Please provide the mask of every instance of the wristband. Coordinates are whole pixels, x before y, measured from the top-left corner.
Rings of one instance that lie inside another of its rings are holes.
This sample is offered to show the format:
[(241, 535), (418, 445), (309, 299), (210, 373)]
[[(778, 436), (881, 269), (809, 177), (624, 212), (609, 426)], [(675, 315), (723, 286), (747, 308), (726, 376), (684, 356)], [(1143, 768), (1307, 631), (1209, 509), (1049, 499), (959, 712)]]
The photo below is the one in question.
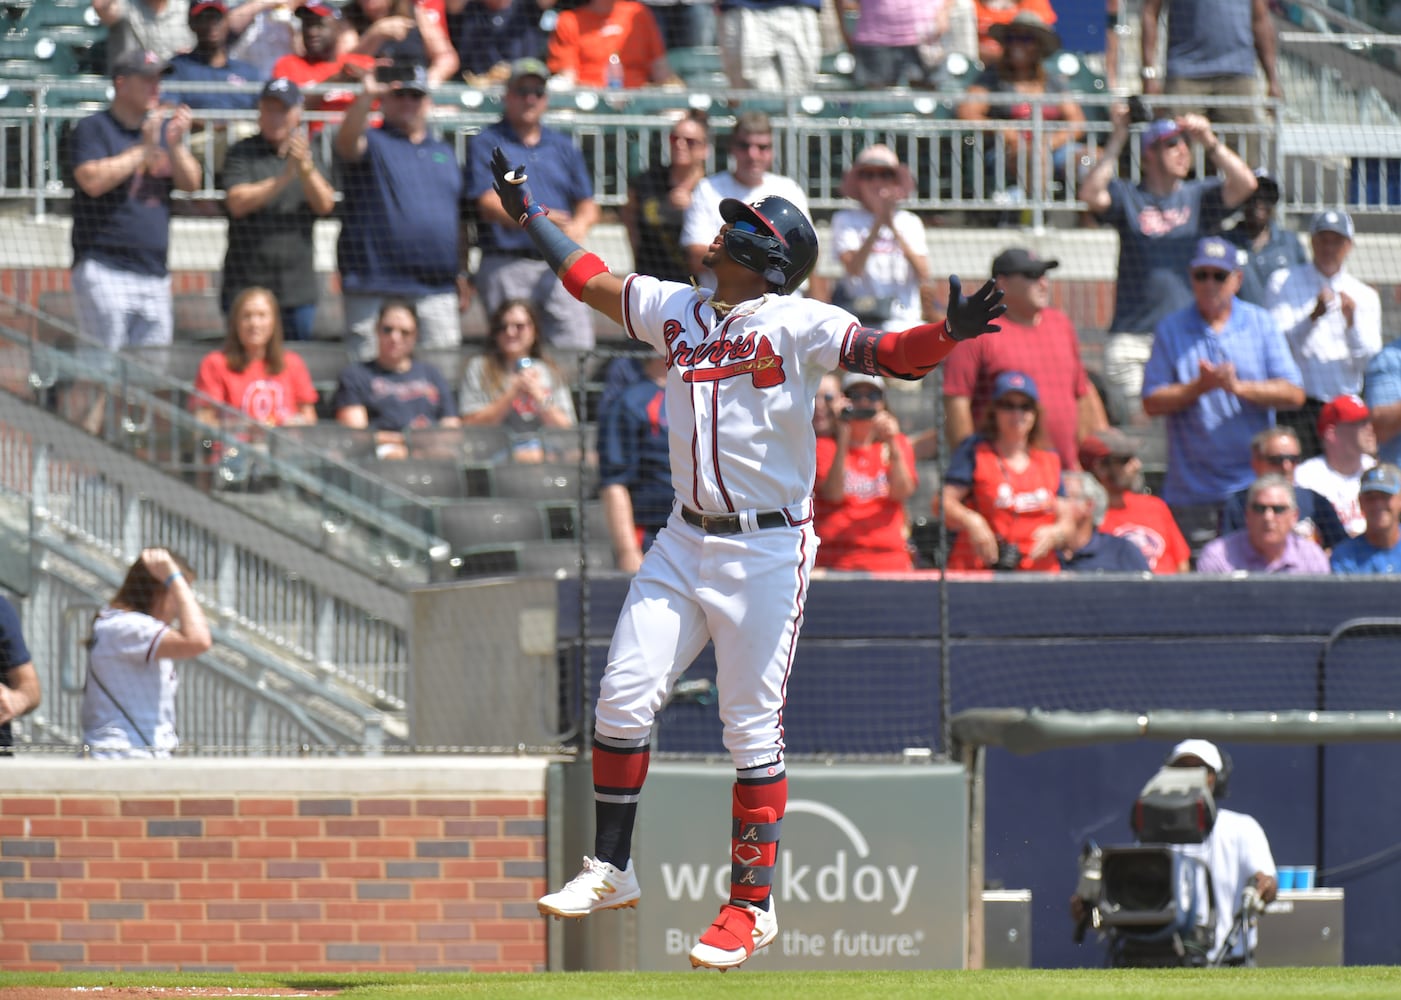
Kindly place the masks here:
[(607, 265), (595, 254), (586, 252), (567, 268), (561, 279), (567, 291), (574, 297), (582, 301), (582, 295), (585, 284), (594, 276), (608, 271)]
[(164, 582), (164, 586), (168, 588), (177, 580), (183, 577), (183, 572), (176, 570), (168, 576)]
[(548, 216), (548, 209), (537, 202), (532, 201), (525, 206), (525, 210), (519, 218), (518, 222), (524, 228), (535, 216)]

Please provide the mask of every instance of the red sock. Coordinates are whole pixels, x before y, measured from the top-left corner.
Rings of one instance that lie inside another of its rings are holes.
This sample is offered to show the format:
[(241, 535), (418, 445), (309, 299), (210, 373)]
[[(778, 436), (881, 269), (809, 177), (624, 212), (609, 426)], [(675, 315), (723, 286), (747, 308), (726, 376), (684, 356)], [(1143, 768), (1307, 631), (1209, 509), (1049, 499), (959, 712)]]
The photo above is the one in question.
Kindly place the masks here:
[(787, 800), (786, 775), (781, 770), (775, 777), (766, 776), (760, 781), (737, 780), (734, 786), (732, 800), (732, 855), (731, 902), (747, 902), (768, 909), (782, 820)]
[(595, 857), (608, 862), (620, 869), (626, 869), (630, 858), (631, 841), (638, 803), (647, 772), (650, 758), (650, 739), (618, 740), (596, 735), (593, 744), (592, 771), (595, 795), (596, 828), (595, 837)]

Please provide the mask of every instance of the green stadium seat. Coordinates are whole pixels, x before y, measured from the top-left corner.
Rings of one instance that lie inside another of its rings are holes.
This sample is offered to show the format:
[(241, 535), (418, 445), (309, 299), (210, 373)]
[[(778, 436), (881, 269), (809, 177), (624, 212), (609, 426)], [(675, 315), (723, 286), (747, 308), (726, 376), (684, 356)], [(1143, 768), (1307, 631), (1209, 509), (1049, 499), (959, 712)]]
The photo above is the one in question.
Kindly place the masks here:
[(37, 29), (62, 26), (67, 27), (101, 29), (105, 36), (106, 30), (88, 0), (35, 0), (20, 19), (20, 27), (31, 32)]
[[(60, 45), (48, 35), (24, 30), (8, 32), (0, 41), (0, 68), (6, 76), (23, 79), (45, 76), (73, 77), (79, 73), (77, 62), (71, 49)], [(34, 68), (27, 71), (16, 63), (28, 62), (34, 64)]]
[(701, 90), (721, 88), (728, 86), (718, 48), (707, 46), (673, 48), (667, 52), (667, 57), (672, 70), (692, 87)]

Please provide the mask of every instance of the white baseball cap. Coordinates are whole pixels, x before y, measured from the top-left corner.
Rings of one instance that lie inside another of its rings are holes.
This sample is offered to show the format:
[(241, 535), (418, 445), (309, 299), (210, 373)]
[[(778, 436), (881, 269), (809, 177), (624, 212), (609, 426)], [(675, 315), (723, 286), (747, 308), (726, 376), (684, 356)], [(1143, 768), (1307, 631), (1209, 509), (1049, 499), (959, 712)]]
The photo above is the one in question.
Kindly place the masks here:
[(843, 376), (841, 386), (844, 391), (858, 384), (872, 384), (883, 391), (885, 386), (883, 378), (858, 372), (846, 372)]
[(1223, 759), (1217, 747), (1209, 741), (1201, 739), (1188, 739), (1180, 742), (1174, 747), (1168, 758), (1168, 763), (1172, 764), (1184, 757), (1195, 757), (1199, 759), (1214, 772), (1220, 772), (1223, 765)]

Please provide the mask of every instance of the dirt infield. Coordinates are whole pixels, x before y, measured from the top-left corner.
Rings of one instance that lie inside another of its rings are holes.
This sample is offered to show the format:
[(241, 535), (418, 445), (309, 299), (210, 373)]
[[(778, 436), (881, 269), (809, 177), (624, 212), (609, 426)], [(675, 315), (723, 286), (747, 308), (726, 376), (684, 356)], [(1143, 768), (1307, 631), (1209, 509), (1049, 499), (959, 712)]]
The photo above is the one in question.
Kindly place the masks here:
[(260, 988), (254, 987), (202, 987), (81, 986), (73, 987), (22, 986), (0, 988), (0, 1000), (77, 1000), (115, 998), (126, 1000), (180, 1000), (184, 998), (246, 998), (263, 997), (296, 998), (329, 997), (338, 995), (340, 990), (302, 989), (287, 987)]

